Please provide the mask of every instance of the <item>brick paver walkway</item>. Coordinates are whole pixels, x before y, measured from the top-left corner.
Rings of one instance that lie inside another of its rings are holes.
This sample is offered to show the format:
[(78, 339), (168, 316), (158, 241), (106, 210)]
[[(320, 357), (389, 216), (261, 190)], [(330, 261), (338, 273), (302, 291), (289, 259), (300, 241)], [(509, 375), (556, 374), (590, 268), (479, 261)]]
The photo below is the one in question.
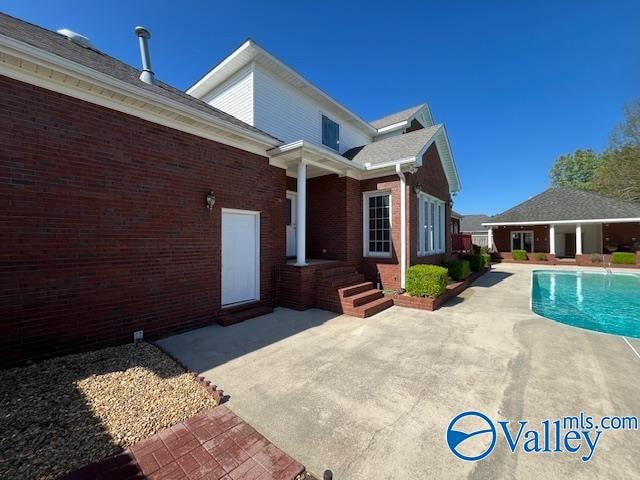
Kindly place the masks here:
[(292, 480), (305, 471), (304, 467), (272, 444), (249, 425), (224, 406), (218, 406), (139, 442), (123, 452), (99, 462), (88, 465), (66, 476), (63, 480), (130, 480), (134, 479), (163, 480), (175, 479), (204, 480), (276, 479), (281, 480)]

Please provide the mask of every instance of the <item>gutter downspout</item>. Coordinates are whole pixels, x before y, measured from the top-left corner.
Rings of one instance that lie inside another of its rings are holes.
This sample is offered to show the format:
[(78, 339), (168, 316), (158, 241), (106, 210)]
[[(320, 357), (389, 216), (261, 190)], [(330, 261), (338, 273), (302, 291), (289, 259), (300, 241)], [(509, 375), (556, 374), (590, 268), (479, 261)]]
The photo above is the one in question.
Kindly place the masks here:
[(406, 276), (406, 179), (404, 174), (401, 170), (401, 164), (397, 163), (395, 166), (396, 173), (400, 179), (400, 215), (401, 241), (400, 256), (401, 282), (401, 288), (405, 290)]

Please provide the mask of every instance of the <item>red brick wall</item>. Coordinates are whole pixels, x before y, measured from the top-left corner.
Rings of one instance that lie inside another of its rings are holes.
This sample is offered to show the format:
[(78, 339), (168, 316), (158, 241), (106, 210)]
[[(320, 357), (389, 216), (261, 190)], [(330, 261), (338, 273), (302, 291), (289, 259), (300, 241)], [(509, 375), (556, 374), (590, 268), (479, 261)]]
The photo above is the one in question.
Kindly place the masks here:
[[(423, 155), (423, 164), (415, 174), (407, 174), (408, 197), (407, 208), (407, 219), (409, 231), (408, 237), (409, 241), (410, 265), (419, 264), (440, 264), (451, 254), (451, 214), (449, 186), (435, 143)], [(445, 211), (446, 253), (421, 257), (418, 256), (418, 198), (415, 192), (417, 186), (424, 192), (445, 202)]]
[(549, 229), (548, 225), (536, 225), (534, 226), (517, 226), (495, 227), (493, 229), (493, 239), (495, 247), (499, 252), (511, 252), (511, 231), (533, 231), (534, 239), (534, 251), (548, 253), (549, 251)]
[[(220, 208), (224, 207), (261, 211), (261, 298), (275, 298), (274, 267), (284, 261), (285, 235), (283, 208), (286, 181), (284, 170), (269, 166), (266, 158), (0, 76), (0, 200), (0, 319), (0, 365), (81, 349), (131, 341), (133, 331), (143, 329), (148, 339), (213, 322), (220, 313)], [(211, 215), (205, 207), (205, 194), (212, 189), (217, 202)]]
[(610, 224), (603, 224), (602, 233), (603, 231), (603, 249), (608, 245), (612, 245), (629, 247), (630, 250), (636, 250), (640, 251), (640, 223), (612, 223)]
[(347, 260), (347, 229), (356, 227), (347, 224), (346, 185), (346, 177), (340, 177), (334, 174), (312, 178), (307, 181), (307, 258), (320, 259)]
[(390, 176), (360, 181), (360, 211), (359, 228), (361, 238), (362, 236), (362, 193), (370, 191), (377, 191), (386, 190), (391, 193), (391, 237), (392, 243), (391, 250), (391, 257), (387, 258), (373, 257), (362, 258), (363, 253), (362, 240), (360, 240), (360, 255), (362, 259), (359, 269), (364, 274), (366, 279), (375, 283), (379, 274), (383, 288), (397, 289), (400, 288), (400, 270), (399, 266), (400, 250), (400, 182), (397, 175)]

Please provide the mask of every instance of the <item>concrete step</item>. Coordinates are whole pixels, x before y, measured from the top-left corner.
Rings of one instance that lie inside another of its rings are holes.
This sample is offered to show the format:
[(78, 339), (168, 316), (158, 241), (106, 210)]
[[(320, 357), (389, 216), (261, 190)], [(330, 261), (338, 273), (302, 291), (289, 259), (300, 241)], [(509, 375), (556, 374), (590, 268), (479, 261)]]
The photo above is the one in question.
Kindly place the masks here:
[(341, 288), (338, 291), (341, 297), (348, 297), (369, 290), (373, 289), (373, 282), (365, 282), (347, 287)]
[(353, 295), (343, 299), (343, 302), (347, 302), (351, 306), (356, 307), (368, 304), (384, 296), (380, 290), (375, 289), (371, 289), (366, 291)]
[(239, 307), (237, 311), (235, 310), (223, 313), (217, 320), (218, 323), (223, 326), (227, 326), (235, 324), (251, 318), (253, 318), (273, 312), (273, 307), (270, 305), (265, 305), (263, 304), (245, 308)]

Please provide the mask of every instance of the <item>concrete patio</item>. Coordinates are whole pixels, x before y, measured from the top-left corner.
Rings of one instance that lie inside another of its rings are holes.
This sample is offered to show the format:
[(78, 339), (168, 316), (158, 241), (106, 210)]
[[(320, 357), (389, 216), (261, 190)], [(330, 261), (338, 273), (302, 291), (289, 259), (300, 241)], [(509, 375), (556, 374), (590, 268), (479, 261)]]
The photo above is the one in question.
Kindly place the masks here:
[[(529, 308), (531, 265), (501, 264), (477, 281), (475, 285), (434, 313), (393, 307), (369, 319), (359, 319), (318, 310), (302, 312), (280, 309), (268, 315), (227, 328), (212, 326), (162, 340), (158, 343), (193, 370), (200, 372), (231, 395), (227, 406), (317, 475), (329, 467), (337, 480), (416, 478), (629, 478), (640, 471), (640, 433), (636, 431), (604, 432), (592, 459), (585, 463), (575, 454), (512, 454), (501, 437), (493, 453), (480, 462), (463, 462), (452, 455), (445, 442), (445, 432), (452, 417), (466, 410), (478, 410), (494, 420), (528, 420), (535, 425), (545, 419), (585, 413), (598, 417), (605, 415), (640, 415), (640, 358), (621, 337), (577, 329), (534, 315)], [(640, 340), (627, 340), (640, 353)]]

